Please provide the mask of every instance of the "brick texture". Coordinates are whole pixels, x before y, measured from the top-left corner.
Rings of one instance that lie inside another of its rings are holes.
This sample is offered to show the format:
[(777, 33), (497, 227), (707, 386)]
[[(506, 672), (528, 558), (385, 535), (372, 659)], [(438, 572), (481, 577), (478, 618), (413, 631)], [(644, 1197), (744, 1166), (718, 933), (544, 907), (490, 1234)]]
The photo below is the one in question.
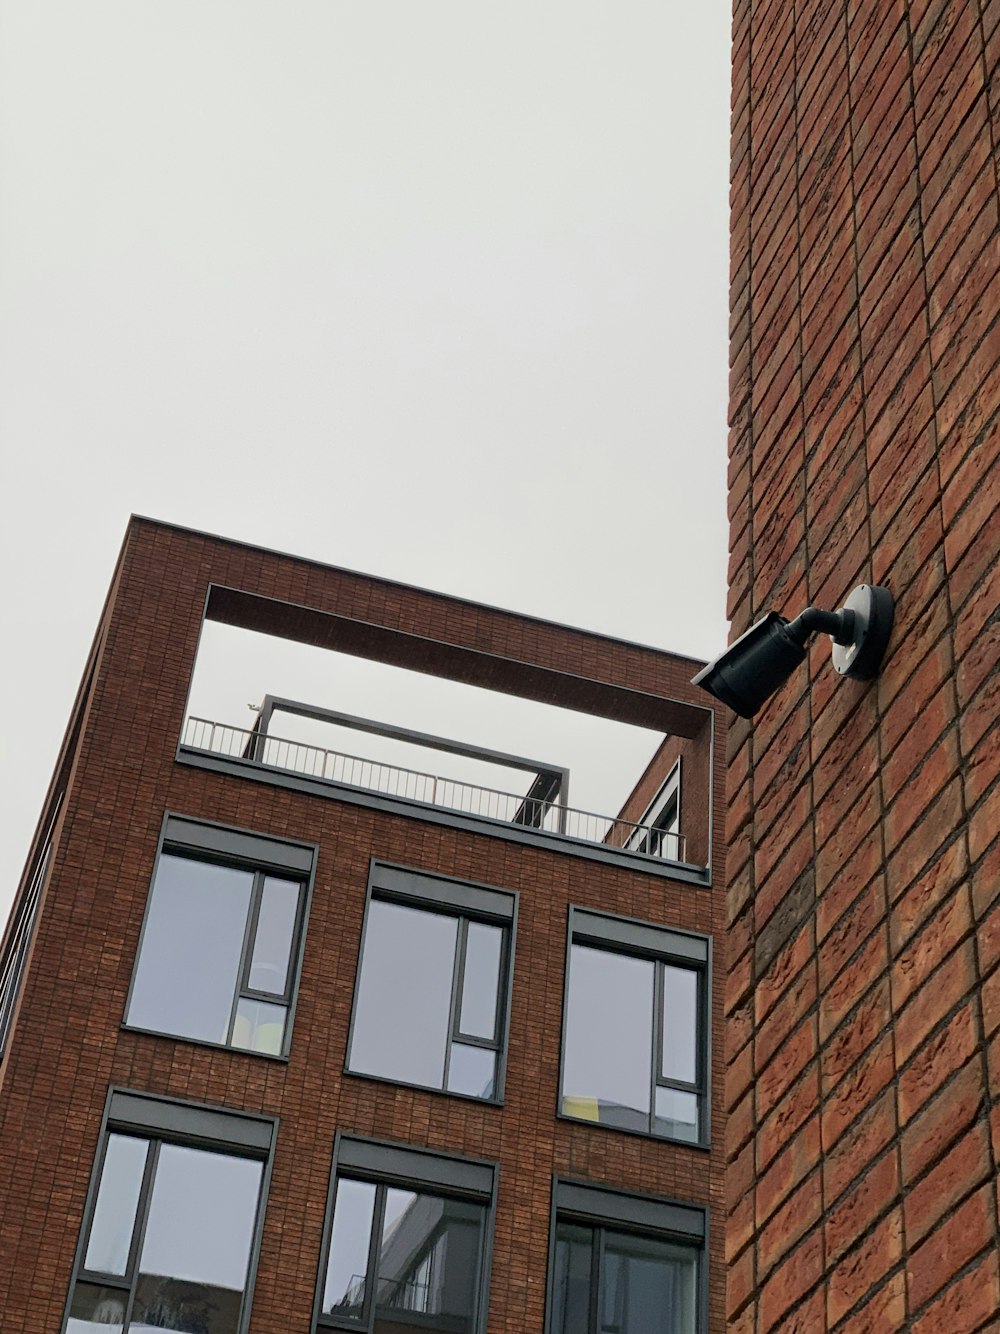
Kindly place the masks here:
[(746, 0), (734, 6), (731, 193), (730, 608), (734, 638), (769, 608), (793, 617), (809, 603), (835, 609), (858, 582), (886, 583), (896, 597), (896, 624), (881, 676), (872, 686), (836, 679), (826, 638), (753, 721), (729, 727), (730, 985), (727, 1057), (740, 1187), (729, 1191), (729, 1307), (734, 1329), (813, 1331), (999, 1329), (997, 1157), (1000, 1140), (1000, 850), (998, 846), (1000, 579), (997, 572), (1000, 414), (1000, 6), (991, 0)]
[[(491, 1334), (542, 1334), (552, 1174), (697, 1202), (709, 1208), (710, 1331), (721, 1334), (724, 1324), (723, 828), (709, 829), (707, 767), (699, 800), (695, 741), (682, 740), (696, 782), (688, 814), (695, 843), (714, 852), (715, 888), (684, 884), (619, 863), (606, 863), (400, 814), (183, 765), (175, 759), (208, 584), (344, 617), (344, 633), (361, 624), (417, 635), (471, 654), (542, 694), (547, 673), (564, 673), (618, 698), (703, 705), (684, 659), (137, 519), (132, 522), (95, 651), (54, 784), (66, 787), (47, 887), (14, 1026), (0, 1073), (0, 1314), (3, 1334), (53, 1334), (61, 1324), (107, 1090), (112, 1084), (219, 1106), (277, 1114), (280, 1121), (250, 1328), (253, 1334), (309, 1330), (336, 1130), (500, 1162), (488, 1329)], [(288, 1062), (124, 1030), (121, 1026), (163, 814), (169, 811), (317, 844), (317, 870)], [(343, 1073), (370, 857), (520, 891), (505, 1104), (498, 1108)], [(711, 1151), (556, 1119), (567, 914), (570, 903), (676, 926), (715, 936)], [(714, 778), (716, 811), (724, 810), (722, 765)], [(674, 758), (668, 742), (660, 779)], [(725, 749), (724, 718), (715, 735)]]

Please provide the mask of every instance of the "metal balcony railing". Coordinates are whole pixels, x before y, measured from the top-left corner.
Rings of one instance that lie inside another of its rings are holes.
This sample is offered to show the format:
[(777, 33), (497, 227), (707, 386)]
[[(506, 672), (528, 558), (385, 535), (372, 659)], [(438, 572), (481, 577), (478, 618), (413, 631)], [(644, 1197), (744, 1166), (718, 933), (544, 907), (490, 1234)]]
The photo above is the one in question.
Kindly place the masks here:
[(685, 839), (680, 833), (566, 806), (562, 802), (536, 799), (379, 761), (194, 717), (185, 724), (182, 747), (248, 762), (261, 767), (305, 775), (325, 782), (355, 787), (410, 802), (436, 806), (481, 819), (522, 826), (661, 859), (685, 861)]

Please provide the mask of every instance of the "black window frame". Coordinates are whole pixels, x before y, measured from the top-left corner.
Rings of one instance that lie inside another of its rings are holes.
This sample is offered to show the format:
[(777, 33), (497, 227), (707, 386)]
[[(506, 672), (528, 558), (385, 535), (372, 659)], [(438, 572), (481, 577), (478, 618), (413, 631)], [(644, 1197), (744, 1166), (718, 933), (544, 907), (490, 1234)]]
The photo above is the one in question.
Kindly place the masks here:
[(478, 1289), (473, 1334), (485, 1334), (488, 1316), (494, 1229), (500, 1166), (495, 1161), (454, 1156), (415, 1146), (336, 1132), (335, 1136), (332, 1167), (325, 1211), (322, 1242), (313, 1307), (311, 1334), (321, 1334), (325, 1331), (353, 1331), (357, 1334), (370, 1334), (376, 1313), (371, 1291), (366, 1295), (363, 1321), (330, 1315), (321, 1310), (329, 1257), (337, 1182), (346, 1179), (374, 1184), (379, 1190), (368, 1258), (369, 1270), (377, 1251), (380, 1213), (385, 1190), (392, 1188), (427, 1192), (484, 1206), (484, 1222), (477, 1276)]
[[(625, 842), (625, 849), (637, 851), (666, 860), (679, 862), (685, 860), (680, 856), (683, 837), (681, 827), (682, 757), (678, 756), (656, 794), (645, 810), (637, 823), (637, 827)], [(675, 832), (665, 828), (667, 816), (678, 825)], [(664, 850), (672, 846), (670, 853)]]
[[(276, 1116), (242, 1111), (112, 1086), (106, 1099), (79, 1232), (79, 1237), (60, 1330), (65, 1334), (70, 1319), (73, 1299), (78, 1282), (115, 1288), (126, 1294), (126, 1326), (131, 1316), (143, 1238), (160, 1146), (168, 1144), (209, 1150), (262, 1163), (260, 1190), (247, 1267), (247, 1274), (237, 1334), (248, 1334), (279, 1120)], [(112, 1275), (86, 1270), (85, 1263), (108, 1146), (112, 1133), (149, 1139), (151, 1146), (136, 1207), (136, 1220), (125, 1275)]]
[[(709, 936), (571, 905), (569, 912), (565, 961), (557, 1109), (557, 1118), (605, 1132), (619, 1132), (705, 1150), (711, 1146), (711, 1036), (712, 940)], [(611, 1125), (576, 1116), (563, 1111), (566, 1046), (568, 1028), (572, 948), (575, 943), (622, 956), (649, 960), (655, 964), (652, 1027), (650, 1128), (646, 1129)], [(696, 1050), (697, 1078), (693, 1083), (663, 1076), (660, 1071), (663, 1031), (662, 987), (664, 966), (682, 967), (698, 975)], [(698, 1136), (695, 1140), (654, 1130), (656, 1089), (663, 1087), (693, 1094), (698, 1098)]]
[[(155, 854), (121, 1027), (125, 1030), (227, 1051), (239, 1055), (287, 1062), (299, 990), (303, 955), (316, 868), (318, 845), (167, 812), (163, 820)], [(241, 952), (239, 972), (231, 1006), (225, 1043), (131, 1023), (128, 1018), (147, 929), (157, 873), (164, 854), (253, 873), (254, 878)], [(285, 988), (281, 997), (248, 986), (264, 881), (269, 876), (297, 881), (300, 888)], [(286, 1007), (287, 1015), (280, 1053), (264, 1052), (232, 1044), (232, 1038), (238, 1006), (242, 998)]]
[[(551, 1198), (544, 1334), (553, 1334), (553, 1318), (557, 1227), (560, 1222), (576, 1223), (592, 1228), (595, 1233), (595, 1248), (603, 1256), (603, 1233), (609, 1231), (689, 1246), (697, 1261), (696, 1294), (696, 1334), (707, 1334), (709, 1297), (708, 1269), (709, 1211), (706, 1205), (664, 1197), (628, 1191), (599, 1184), (554, 1176)], [(592, 1273), (590, 1328), (578, 1334), (596, 1334), (601, 1275)]]
[[(370, 865), (344, 1066), (344, 1075), (425, 1091), (489, 1106), (503, 1106), (506, 1075), (518, 905), (518, 892), (372, 859)], [(372, 900), (399, 905), (458, 919), (456, 957), (453, 969), (447, 1045), (442, 1086), (364, 1072), (351, 1067), (362, 968)], [(494, 1034), (492, 1041), (463, 1033), (459, 1024), (469, 921), (503, 928), (503, 932)], [(452, 1044), (456, 1042), (496, 1052), (496, 1071), (493, 1094), (489, 1099), (446, 1088)]]

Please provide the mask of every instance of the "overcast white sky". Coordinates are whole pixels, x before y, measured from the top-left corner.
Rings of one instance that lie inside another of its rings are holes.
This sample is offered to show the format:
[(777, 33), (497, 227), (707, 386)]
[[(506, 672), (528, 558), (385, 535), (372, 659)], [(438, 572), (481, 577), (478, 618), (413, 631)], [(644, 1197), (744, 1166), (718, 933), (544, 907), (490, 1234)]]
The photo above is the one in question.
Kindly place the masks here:
[(128, 515), (132, 511), (706, 657), (725, 643), (725, 458), (728, 198), (729, 4), (654, 0), (409, 0), (0, 0), (0, 430), (5, 610), (0, 916), (13, 893)]

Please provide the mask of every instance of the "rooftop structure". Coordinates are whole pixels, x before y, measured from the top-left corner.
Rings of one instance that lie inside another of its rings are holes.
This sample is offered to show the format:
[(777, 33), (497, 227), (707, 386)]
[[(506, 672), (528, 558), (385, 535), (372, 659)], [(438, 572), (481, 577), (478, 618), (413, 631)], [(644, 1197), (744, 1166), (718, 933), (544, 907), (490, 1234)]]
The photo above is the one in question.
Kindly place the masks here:
[(137, 518), (131, 521), (0, 953), (0, 1302), (6, 1332), (170, 1329), (212, 1334), (328, 1329), (453, 1334), (720, 1334), (723, 1327), (720, 934), (724, 899), (718, 717), (689, 683), (697, 664), (672, 654)]

